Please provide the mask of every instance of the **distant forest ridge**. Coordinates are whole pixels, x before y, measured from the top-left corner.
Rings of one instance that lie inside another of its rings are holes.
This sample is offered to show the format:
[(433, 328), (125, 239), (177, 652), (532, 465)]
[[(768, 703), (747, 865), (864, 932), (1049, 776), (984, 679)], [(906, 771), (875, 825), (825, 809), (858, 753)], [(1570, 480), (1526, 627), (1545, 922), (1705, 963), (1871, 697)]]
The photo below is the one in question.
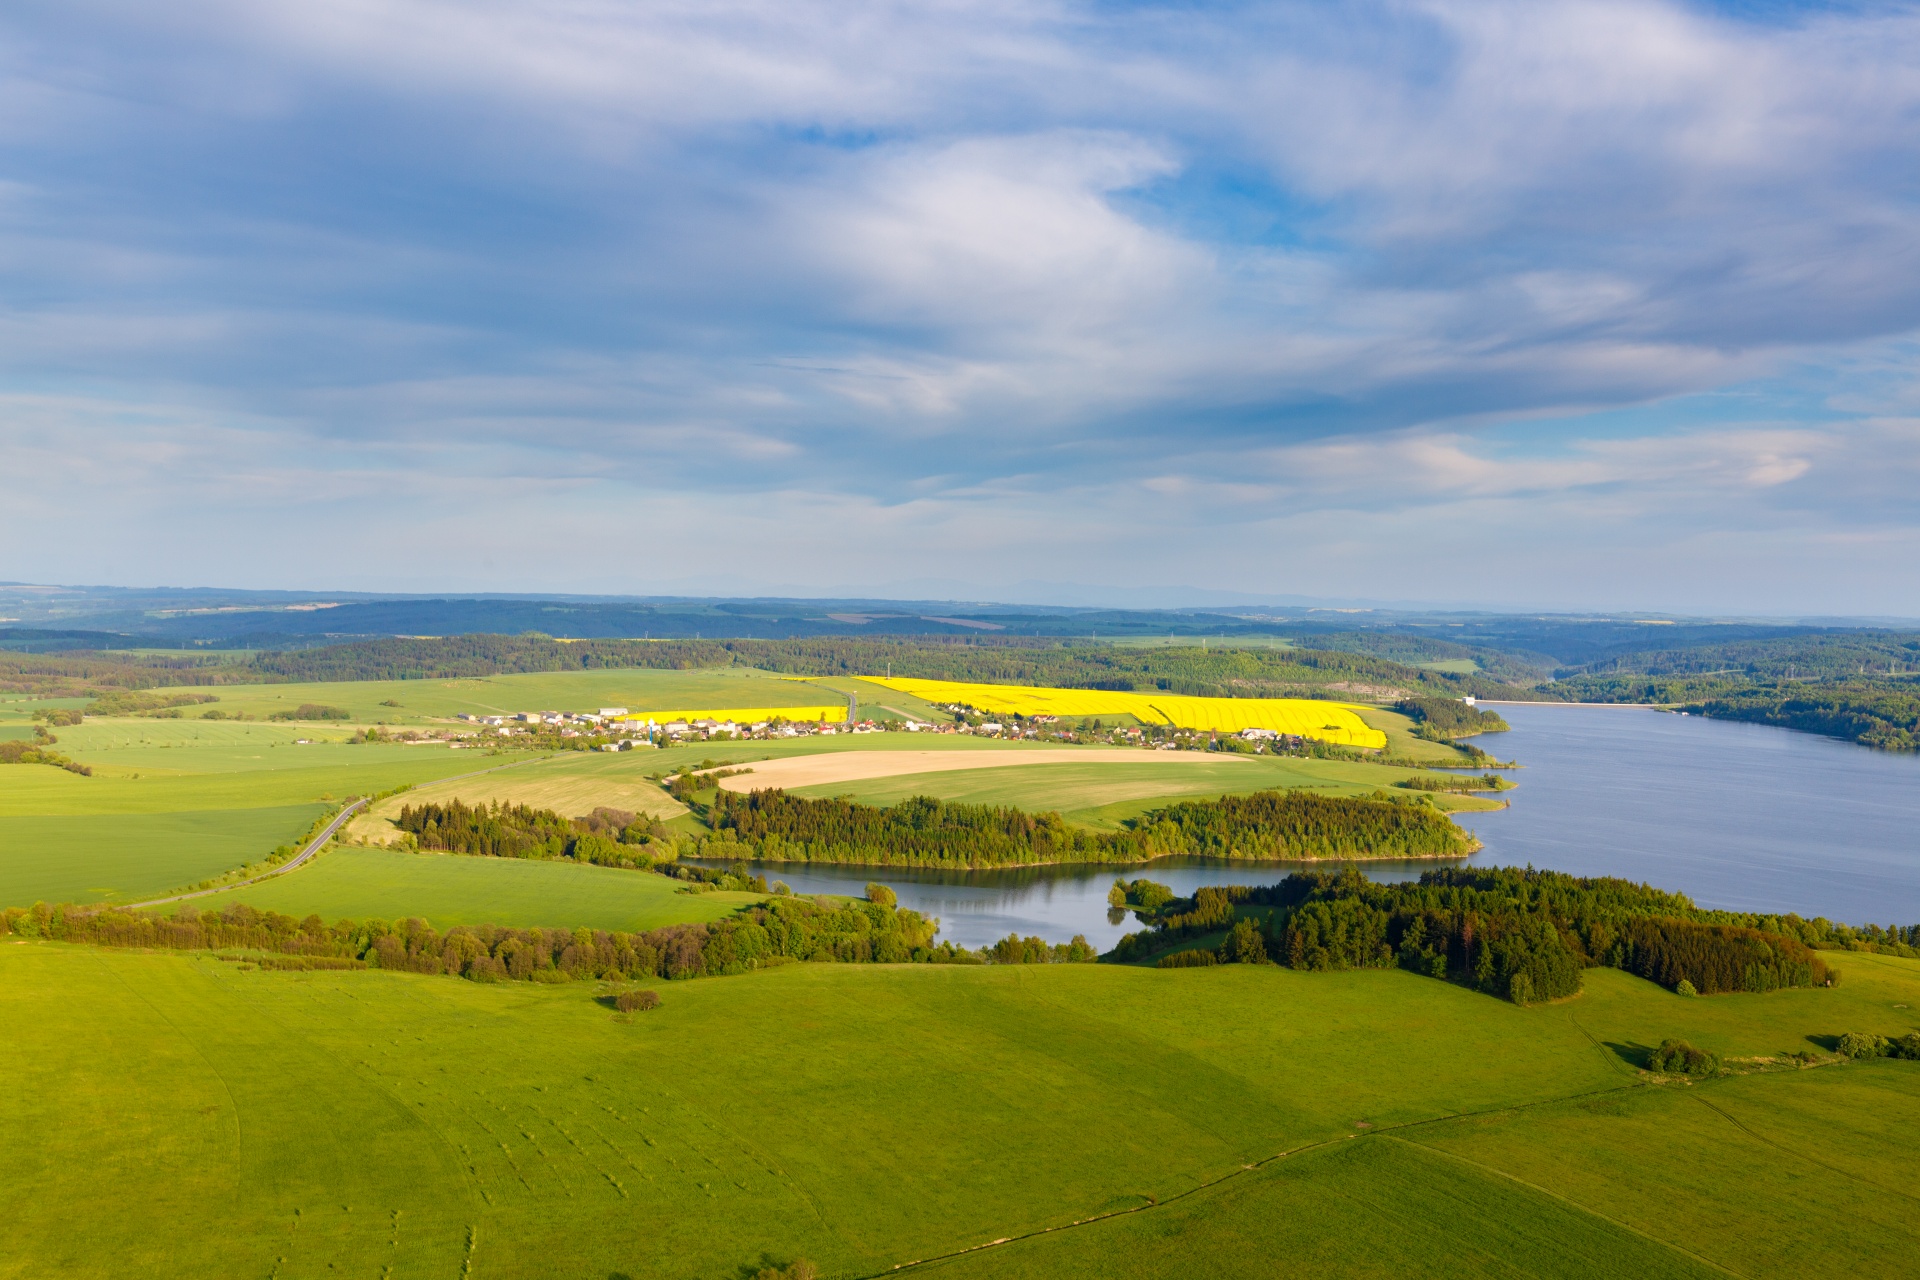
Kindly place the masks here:
[[(1294, 639), (1177, 637), (1159, 642), (1035, 636), (964, 629), (949, 635), (686, 638), (645, 640), (480, 633), (437, 637), (388, 637), (250, 653), (169, 649), (127, 652), (128, 636), (0, 627), (0, 689), (76, 698), (113, 690), (254, 683), (428, 679), (593, 669), (748, 667), (795, 675), (870, 675), (1244, 698), (1315, 697), (1384, 703), (1481, 698), (1542, 701), (1647, 702), (1686, 707), (1708, 716), (1775, 724), (1898, 751), (1920, 746), (1920, 631), (1587, 622), (1584, 647), (1604, 654), (1553, 679), (1534, 650), (1501, 656), (1464, 638), (1493, 639), (1491, 621), (1444, 625), (1454, 639), (1402, 629), (1319, 632)], [(1514, 619), (1505, 636), (1569, 649), (1574, 622)], [(1643, 647), (1656, 631), (1665, 647)]]
[(897, 640), (833, 638), (775, 641), (745, 640), (560, 640), (536, 636), (471, 635), (433, 639), (394, 638), (220, 659), (210, 655), (88, 653), (32, 654), (0, 652), (0, 684), (26, 692), (256, 683), (433, 679), (594, 669), (692, 669), (738, 666), (796, 675), (893, 675), (940, 679), (1082, 688), (1158, 690), (1191, 696), (1234, 697), (1316, 696), (1387, 701), (1411, 695), (1527, 697), (1527, 691), (1480, 675), (1427, 669), (1348, 651), (1258, 648), (1132, 648), (994, 637)]

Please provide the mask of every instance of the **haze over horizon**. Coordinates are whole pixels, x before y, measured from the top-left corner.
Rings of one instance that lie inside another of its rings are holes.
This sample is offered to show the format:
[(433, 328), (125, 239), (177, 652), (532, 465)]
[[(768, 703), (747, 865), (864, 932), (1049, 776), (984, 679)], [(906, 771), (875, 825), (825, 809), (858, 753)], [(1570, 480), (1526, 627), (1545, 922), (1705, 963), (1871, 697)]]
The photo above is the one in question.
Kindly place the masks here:
[(1768, 616), (1920, 616), (1920, 264), (1916, 264), (1920, 11), (1896, 4), (1470, 2), (1309, 4), (571, 5), (375, 0), (316, 7), (190, 0), (160, 10), (116, 0), (28, 1), (0, 13), (0, 539), (0, 576), (27, 581), (361, 590), (1010, 599), (1032, 588), (1119, 602), (1127, 592)]

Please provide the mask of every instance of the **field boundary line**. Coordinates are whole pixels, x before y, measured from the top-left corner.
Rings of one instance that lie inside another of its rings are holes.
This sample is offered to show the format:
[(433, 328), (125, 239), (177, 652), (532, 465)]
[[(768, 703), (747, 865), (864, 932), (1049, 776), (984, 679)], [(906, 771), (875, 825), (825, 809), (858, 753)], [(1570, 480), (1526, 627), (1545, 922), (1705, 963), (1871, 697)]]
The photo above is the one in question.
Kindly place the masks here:
[(1852, 1181), (1911, 1200), (1920, 1199), (1911, 1192), (1888, 1186), (1854, 1172), (1829, 1163), (1822, 1159), (1794, 1149), (1759, 1132), (1717, 1104), (1696, 1093), (1691, 1095), (1694, 1100), (1719, 1116), (1748, 1137), (1797, 1159), (1806, 1161)]
[(1660, 1247), (1685, 1256), (1712, 1270), (1743, 1280), (1749, 1280), (1744, 1274), (1696, 1253), (1679, 1244), (1664, 1240), (1565, 1196), (1492, 1166), (1455, 1152), (1383, 1133), (1382, 1138), (1463, 1163), (1559, 1202), (1576, 1211), (1607, 1223)]
[(1286, 1150), (1247, 1164), (1164, 1199), (1150, 1199), (1144, 1204), (1094, 1215), (1070, 1222), (1040, 1228), (1011, 1237), (1005, 1237), (926, 1258), (896, 1264), (882, 1271), (863, 1274), (857, 1280), (874, 1280), (919, 1268), (932, 1266), (988, 1249), (1067, 1231), (1168, 1206), (1213, 1189), (1243, 1175), (1289, 1157), (1336, 1145), (1360, 1135), (1350, 1134), (1322, 1140)]
[[(1392, 1136), (1396, 1131), (1454, 1122), (1459, 1120), (1522, 1111), (1650, 1086), (1642, 1081), (1558, 1097), (1513, 1104), (1471, 1112), (1460, 1112), (1392, 1125), (1361, 1133), (1350, 1133), (1288, 1149), (1246, 1164), (1166, 1198), (1073, 1221), (1036, 1229), (1016, 1236), (1002, 1238), (922, 1259), (896, 1264), (882, 1271), (860, 1274), (853, 1280), (875, 1280), (918, 1268), (931, 1266), (987, 1249), (1037, 1238), (1165, 1207), (1216, 1188), (1234, 1179), (1287, 1158), (1338, 1145), (1350, 1140)], [(1438, 1150), (1419, 1143), (1406, 1142), (1423, 1150)], [(1736, 1272), (1726, 1271), (1742, 1280), (1748, 1280)], [(1666, 1242), (1646, 1237), (1653, 1242), (1665, 1246)]]

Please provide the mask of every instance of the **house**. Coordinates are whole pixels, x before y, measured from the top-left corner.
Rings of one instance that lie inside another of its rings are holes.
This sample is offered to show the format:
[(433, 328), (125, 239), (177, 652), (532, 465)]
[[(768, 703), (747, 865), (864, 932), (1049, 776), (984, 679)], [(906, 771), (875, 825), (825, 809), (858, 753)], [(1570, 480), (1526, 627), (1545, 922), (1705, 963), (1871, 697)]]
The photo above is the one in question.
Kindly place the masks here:
[(611, 719), (629, 714), (627, 707), (604, 707), (599, 709), (598, 715), (604, 719)]

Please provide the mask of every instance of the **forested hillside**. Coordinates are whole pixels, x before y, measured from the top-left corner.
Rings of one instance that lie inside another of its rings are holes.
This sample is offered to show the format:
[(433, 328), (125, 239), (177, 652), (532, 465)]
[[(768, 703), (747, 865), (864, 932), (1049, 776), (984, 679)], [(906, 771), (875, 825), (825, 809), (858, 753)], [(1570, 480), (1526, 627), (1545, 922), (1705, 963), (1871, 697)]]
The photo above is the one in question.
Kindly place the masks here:
[(0, 687), (50, 694), (174, 685), (401, 680), (630, 668), (679, 670), (735, 666), (799, 675), (878, 675), (1087, 688), (1159, 690), (1185, 695), (1239, 697), (1320, 696), (1385, 700), (1416, 694), (1455, 699), (1464, 695), (1526, 697), (1534, 695), (1480, 675), (1442, 672), (1413, 667), (1358, 652), (1204, 647), (1122, 648), (1099, 644), (1004, 638), (881, 640), (829, 638), (798, 640), (561, 641), (533, 636), (472, 635), (432, 639), (395, 638), (262, 654), (225, 662), (200, 657), (0, 653)]
[[(1152, 932), (1129, 935), (1114, 954), (1123, 960), (1164, 952), (1184, 939), (1233, 930), (1202, 962), (1275, 962), (1315, 970), (1396, 966), (1457, 982), (1522, 1003), (1566, 997), (1580, 990), (1582, 968), (1605, 965), (1638, 974), (1688, 995), (1830, 985), (1841, 978), (1820, 948), (1848, 947), (1908, 956), (1920, 955), (1920, 926), (1856, 929), (1819, 919), (1700, 910), (1687, 897), (1613, 878), (1584, 878), (1533, 869), (1455, 867), (1430, 871), (1413, 884), (1369, 881), (1350, 867), (1338, 872), (1300, 872), (1268, 887), (1201, 888), (1193, 899), (1174, 899), (1141, 882), (1124, 889), (1129, 901), (1156, 898)], [(1242, 915), (1242, 908), (1262, 908), (1262, 924)], [(1161, 962), (1183, 963), (1175, 950)]]
[(1738, 676), (1613, 676), (1581, 676), (1547, 686), (1547, 690), (1570, 701), (1666, 704), (1716, 718), (1770, 724), (1816, 734), (1837, 737), (1888, 750), (1911, 751), (1920, 746), (1920, 677), (1823, 680), (1750, 679)]

